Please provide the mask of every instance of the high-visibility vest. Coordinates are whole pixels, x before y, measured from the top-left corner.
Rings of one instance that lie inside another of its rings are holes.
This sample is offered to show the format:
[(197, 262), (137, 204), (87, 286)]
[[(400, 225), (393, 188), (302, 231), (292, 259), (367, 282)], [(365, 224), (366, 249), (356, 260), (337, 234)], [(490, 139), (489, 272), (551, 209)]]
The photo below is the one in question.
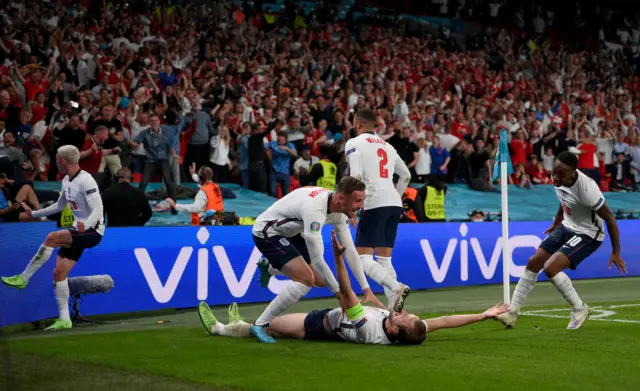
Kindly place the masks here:
[(434, 187), (430, 186), (426, 186), (427, 192), (424, 203), (425, 215), (430, 220), (446, 220), (445, 207), (445, 191), (437, 191)]
[(240, 217), (239, 221), (239, 225), (254, 225), (256, 219), (252, 217)]
[[(207, 197), (207, 204), (204, 210), (214, 210), (217, 212), (221, 212), (224, 210), (222, 194), (219, 186), (212, 182), (208, 182), (199, 189), (202, 191), (204, 191)], [(200, 225), (201, 221), (199, 213), (192, 213), (192, 225), (196, 226)]]
[(335, 190), (337, 174), (337, 169), (336, 165), (332, 162), (328, 160), (323, 159), (316, 163), (321, 165), (323, 169), (323, 176), (316, 181), (316, 186), (324, 188), (330, 190)]
[[(415, 202), (418, 193), (417, 189), (409, 187), (407, 187), (403, 195), (403, 199), (407, 199), (406, 198), (410, 199)], [(418, 222), (418, 220), (413, 209), (405, 209), (405, 214), (408, 218), (414, 222)]]
[(63, 228), (69, 228), (73, 226), (74, 220), (74, 216), (72, 212), (69, 204), (68, 203), (62, 211), (60, 217), (60, 227)]

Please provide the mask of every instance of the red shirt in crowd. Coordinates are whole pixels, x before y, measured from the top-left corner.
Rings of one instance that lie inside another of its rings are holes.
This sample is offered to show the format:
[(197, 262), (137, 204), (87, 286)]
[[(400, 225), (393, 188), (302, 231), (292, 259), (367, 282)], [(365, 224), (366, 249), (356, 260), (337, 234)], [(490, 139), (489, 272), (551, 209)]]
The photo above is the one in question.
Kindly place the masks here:
[(27, 101), (35, 100), (36, 95), (41, 92), (46, 93), (48, 86), (48, 82), (42, 80), (37, 83), (33, 83), (30, 79), (24, 83), (24, 89), (25, 87)]
[(578, 146), (578, 148), (581, 152), (579, 156), (578, 167), (580, 169), (594, 169), (595, 165), (594, 161), (597, 150), (596, 145), (587, 143), (583, 143)]
[[(85, 171), (89, 173), (97, 173), (100, 167), (102, 159), (102, 149), (98, 148), (89, 157), (80, 160), (80, 168)], [(82, 152), (86, 151), (92, 148), (95, 143), (93, 138), (86, 138), (81, 151)]]
[(511, 141), (512, 155), (512, 164), (515, 166), (519, 164), (526, 164), (527, 160), (527, 155), (528, 145), (527, 141), (515, 139)]
[(305, 144), (310, 148), (311, 152), (312, 155), (317, 156), (318, 156), (319, 143), (314, 145), (314, 142), (324, 136), (323, 132), (317, 129), (314, 130), (305, 134), (304, 140), (304, 144)]

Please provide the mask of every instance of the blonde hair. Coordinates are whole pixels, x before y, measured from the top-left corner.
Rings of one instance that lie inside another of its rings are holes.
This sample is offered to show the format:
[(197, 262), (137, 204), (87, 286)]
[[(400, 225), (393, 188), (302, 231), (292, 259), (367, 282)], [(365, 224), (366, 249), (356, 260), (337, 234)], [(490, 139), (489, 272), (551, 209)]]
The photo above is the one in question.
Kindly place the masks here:
[(78, 164), (80, 157), (80, 153), (78, 148), (72, 145), (64, 145), (59, 148), (56, 156), (64, 160), (70, 164)]

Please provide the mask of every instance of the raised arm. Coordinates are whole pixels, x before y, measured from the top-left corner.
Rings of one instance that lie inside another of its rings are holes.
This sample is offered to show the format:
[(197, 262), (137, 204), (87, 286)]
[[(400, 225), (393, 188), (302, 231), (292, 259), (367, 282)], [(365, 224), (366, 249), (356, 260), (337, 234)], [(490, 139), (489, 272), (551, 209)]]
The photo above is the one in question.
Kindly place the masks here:
[[(304, 238), (309, 252), (311, 266), (324, 282), (331, 292), (335, 294), (339, 291), (338, 282), (324, 259), (324, 246), (321, 232), (326, 218), (320, 213), (312, 211), (308, 211), (303, 217), (303, 223), (305, 227), (305, 232)], [(306, 227), (312, 227), (314, 228), (307, 230)]]
[(335, 231), (332, 231), (332, 241), (333, 251), (336, 268), (336, 275), (338, 279), (339, 290), (341, 294), (341, 307), (346, 310), (354, 307), (361, 303), (353, 291), (350, 282), (349, 276), (342, 256), (346, 249), (345, 247), (340, 244)]

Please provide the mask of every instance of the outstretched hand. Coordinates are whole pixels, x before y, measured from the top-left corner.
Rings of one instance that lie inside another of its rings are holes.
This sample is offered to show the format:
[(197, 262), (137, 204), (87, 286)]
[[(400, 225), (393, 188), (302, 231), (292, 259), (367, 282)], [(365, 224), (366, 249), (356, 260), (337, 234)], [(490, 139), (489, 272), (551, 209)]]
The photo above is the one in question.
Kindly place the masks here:
[(495, 319), (497, 316), (502, 314), (508, 311), (509, 307), (509, 305), (499, 302), (494, 306), (483, 313), (485, 319)]
[(387, 309), (374, 294), (370, 288), (367, 288), (363, 290), (363, 292), (364, 296), (362, 301), (365, 305), (370, 303), (382, 309)]
[(612, 267), (612, 265), (615, 265), (620, 273), (621, 274), (625, 274), (627, 273), (627, 269), (624, 261), (619, 253), (612, 253), (610, 259), (608, 267), (610, 270)]
[(345, 249), (345, 247), (341, 245), (337, 238), (337, 235), (335, 231), (332, 231), (332, 242), (333, 252), (335, 256), (340, 256), (344, 253)]

